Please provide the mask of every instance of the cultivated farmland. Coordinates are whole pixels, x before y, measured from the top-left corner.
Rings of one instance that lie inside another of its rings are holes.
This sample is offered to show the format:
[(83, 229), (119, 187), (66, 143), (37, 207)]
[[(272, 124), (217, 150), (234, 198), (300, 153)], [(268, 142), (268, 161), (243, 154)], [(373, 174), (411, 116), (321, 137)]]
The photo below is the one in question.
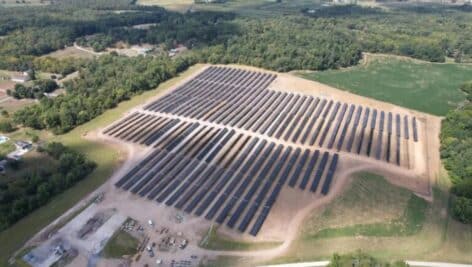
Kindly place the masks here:
[(443, 116), (452, 108), (465, 99), (465, 95), (457, 88), (472, 77), (472, 65), (468, 64), (442, 63), (432, 63), (400, 57), (392, 56), (366, 54), (364, 60), (364, 64), (346, 69), (307, 73), (299, 73), (302, 77), (318, 81), (351, 92), (409, 108), (432, 114)]

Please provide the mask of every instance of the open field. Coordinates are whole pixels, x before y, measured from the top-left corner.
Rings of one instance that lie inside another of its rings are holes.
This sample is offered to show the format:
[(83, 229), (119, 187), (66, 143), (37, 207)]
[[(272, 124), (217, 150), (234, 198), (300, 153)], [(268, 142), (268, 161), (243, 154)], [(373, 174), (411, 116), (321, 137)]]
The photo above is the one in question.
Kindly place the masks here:
[[(354, 175), (351, 184), (346, 190), (343, 195), (321, 210), (315, 211), (305, 222), (296, 239), (285, 254), (271, 263), (319, 260), (328, 259), (333, 252), (346, 253), (361, 249), (377, 257), (388, 259), (410, 259), (432, 261), (445, 261), (471, 263), (472, 258), (468, 252), (472, 249), (472, 227), (455, 222), (447, 213), (448, 195), (436, 188), (433, 202), (429, 203), (416, 197), (410, 191), (391, 185), (381, 177), (365, 173)], [(463, 236), (457, 235), (461, 231)]]
[(217, 231), (217, 227), (211, 227), (200, 243), (200, 247), (211, 250), (241, 251), (257, 250), (261, 250), (276, 247), (282, 244), (282, 242), (247, 242), (235, 241), (230, 238), (220, 235)]
[(458, 103), (465, 100), (465, 95), (459, 91), (459, 86), (463, 83), (472, 79), (472, 65), (449, 63), (441, 64), (431, 63), (400, 57), (367, 54), (363, 64), (346, 69), (307, 73), (297, 73), (302, 77), (318, 81), (354, 93), (384, 101), (436, 115), (444, 116), (449, 109), (456, 107)]
[(102, 252), (104, 257), (109, 258), (119, 258), (125, 255), (133, 255), (137, 253), (137, 248), (139, 244), (139, 240), (132, 236), (128, 233), (122, 230), (118, 230), (109, 241)]
[(9, 153), (15, 150), (15, 146), (12, 140), (9, 140), (1, 144), (0, 145), (0, 158), (3, 157), (4, 157)]
[(44, 57), (51, 57), (60, 59), (69, 58), (80, 58), (91, 59), (95, 57), (93, 54), (83, 50), (81, 50), (74, 46), (71, 46), (66, 48), (52, 52), (43, 56)]
[(7, 230), (0, 233), (0, 244), (2, 244), (0, 251), (0, 264), (5, 265), (12, 253), (21, 247), (27, 240), (69, 209), (107, 180), (116, 168), (120, 165), (123, 156), (115, 147), (87, 140), (85, 136), (87, 132), (104, 127), (119, 118), (126, 111), (141, 103), (158, 92), (165, 90), (200, 68), (202, 67), (197, 65), (184, 72), (178, 77), (160, 85), (157, 89), (146, 92), (127, 101), (122, 103), (115, 108), (106, 112), (100, 116), (64, 135), (58, 136), (48, 136), (52, 140), (62, 142), (66, 145), (83, 153), (90, 159), (97, 163), (97, 167), (90, 176), (55, 198), (49, 203), (18, 222)]

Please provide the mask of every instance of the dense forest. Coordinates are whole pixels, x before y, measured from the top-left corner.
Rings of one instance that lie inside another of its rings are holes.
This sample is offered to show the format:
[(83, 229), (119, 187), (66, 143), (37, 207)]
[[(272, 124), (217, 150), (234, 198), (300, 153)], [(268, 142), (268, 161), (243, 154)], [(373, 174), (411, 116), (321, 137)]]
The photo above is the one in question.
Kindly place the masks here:
[(441, 138), (441, 154), (445, 167), (448, 171), (453, 183), (452, 191), (456, 197), (453, 204), (453, 213), (459, 220), (465, 223), (472, 223), (472, 131), (472, 82), (462, 85), (461, 89), (467, 96), (466, 102), (457, 109), (450, 112), (442, 123)]
[(87, 176), (95, 167), (94, 163), (86, 159), (83, 155), (68, 148), (59, 143), (51, 143), (39, 150), (51, 157), (56, 163), (53, 168), (50, 167), (26, 174), (22, 179), (17, 179), (9, 183), (0, 183), (0, 231), (8, 227), (34, 210), (48, 202), (53, 196), (66, 190)]
[(45, 97), (45, 93), (51, 93), (59, 87), (57, 83), (53, 80), (47, 79), (42, 80), (35, 80), (32, 86), (26, 86), (22, 84), (16, 84), (13, 90), (7, 90), (7, 94), (17, 99), (22, 99), (26, 98), (35, 99), (39, 99)]
[(13, 118), (16, 123), (36, 129), (48, 129), (57, 134), (63, 133), (98, 116), (106, 110), (114, 107), (119, 103), (140, 92), (155, 88), (162, 82), (174, 76), (196, 62), (192, 57), (181, 57), (176, 60), (172, 60), (167, 57), (139, 57), (131, 58), (114, 55), (107, 55), (86, 64), (81, 70), (79, 77), (65, 83), (66, 94), (53, 99), (47, 98), (41, 98), (40, 103), (25, 108), (15, 113)]
[[(239, 63), (248, 64), (281, 71), (287, 71), (297, 69), (311, 69), (320, 70), (350, 66), (358, 63), (361, 51), (389, 53), (409, 56), (434, 62), (444, 62), (446, 57), (454, 57), (458, 62), (472, 58), (472, 37), (463, 33), (472, 31), (472, 13), (458, 9), (441, 12), (423, 14), (419, 16), (403, 11), (387, 12), (377, 9), (352, 6), (336, 6), (319, 9), (314, 15), (302, 10), (299, 15), (288, 15), (281, 17), (267, 17), (257, 18), (241, 17), (225, 12), (195, 12), (183, 14), (171, 12), (158, 8), (127, 5), (127, 1), (120, 1), (112, 5), (106, 0), (86, 8), (74, 1), (69, 5), (65, 3), (57, 5), (32, 9), (22, 8), (0, 9), (0, 55), (0, 68), (7, 69), (23, 70), (32, 66), (35, 57), (62, 48), (75, 42), (85, 46), (90, 46), (99, 51), (111, 46), (120, 41), (132, 44), (146, 43), (162, 45), (167, 49), (183, 44), (192, 49), (200, 62)], [(156, 24), (146, 29), (131, 27), (140, 24)], [(113, 10), (125, 7), (127, 12), (116, 12)]]

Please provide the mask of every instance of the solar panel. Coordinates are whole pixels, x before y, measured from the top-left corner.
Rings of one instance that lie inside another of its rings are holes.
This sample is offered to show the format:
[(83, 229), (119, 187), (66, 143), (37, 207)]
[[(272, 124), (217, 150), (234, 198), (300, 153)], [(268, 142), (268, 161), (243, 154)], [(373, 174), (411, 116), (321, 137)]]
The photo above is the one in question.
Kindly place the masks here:
[(377, 160), (380, 160), (382, 155), (383, 134), (384, 128), (384, 124), (385, 114), (383, 110), (380, 115), (379, 129), (378, 134), (377, 141), (376, 152), (375, 156)]
[(292, 155), (288, 163), (289, 164), (286, 164), (284, 169), (282, 172), (281, 176), (281, 180), (278, 182), (282, 184), (280, 185), (284, 185), (287, 178), (292, 169), (295, 165), (298, 158), (301, 153), (301, 149), (299, 148), (297, 148)]
[(320, 153), (319, 150), (316, 150), (313, 154), (310, 160), (309, 164), (307, 168), (300, 184), (299, 187), (303, 190), (305, 189), (310, 177), (311, 176), (316, 163), (318, 159)]
[(413, 129), (413, 136), (414, 142), (418, 142), (418, 135), (417, 128), (416, 117), (413, 117), (412, 123)]
[(322, 119), (315, 130), (310, 141), (310, 144), (311, 146), (314, 145), (315, 142), (318, 137), (318, 136), (323, 128), (327, 114), (331, 108), (333, 103), (332, 99), (328, 104), (328, 105), (325, 110), (323, 114)]
[(117, 123), (114, 124), (105, 130), (104, 131), (103, 133), (108, 135), (112, 136), (120, 130), (121, 130), (123, 126), (127, 125), (142, 116), (142, 113), (136, 112), (134, 112), (134, 113), (128, 116), (121, 120)]
[(333, 146), (337, 136), (338, 131), (342, 121), (344, 118), (347, 108), (347, 104), (344, 104), (342, 108), (341, 112), (336, 121), (334, 128), (328, 143), (328, 147), (330, 150)]
[[(246, 194), (243, 198), (239, 206), (238, 206), (228, 222), (227, 225), (232, 228), (235, 224), (243, 212), (257, 190), (262, 180), (267, 174), (272, 167), (273, 163), (280, 153), (283, 146), (279, 145), (277, 149), (273, 154), (270, 159), (266, 162), (265, 161), (271, 152), (275, 145), (274, 143), (271, 143), (264, 153), (262, 159), (257, 160), (261, 167), (264, 162), (264, 167), (258, 176), (256, 180), (249, 189)], [(243, 183), (235, 194), (236, 198), (241, 198), (243, 193), (247, 187), (244, 185), (244, 181)], [(251, 175), (246, 176), (246, 182), (252, 179)], [(257, 168), (258, 172), (260, 168)]]
[(324, 108), (327, 102), (326, 98), (325, 100), (324, 98), (321, 103), (316, 110), (315, 114), (314, 115), (311, 119), (304, 134), (303, 135), (301, 142), (303, 145), (307, 141), (308, 137), (312, 130), (321, 112)]
[(163, 135), (169, 130), (181, 122), (180, 121), (179, 119), (174, 119), (170, 121), (166, 123), (167, 124), (150, 136), (143, 141), (142, 140), (141, 144), (150, 145), (160, 138)]
[(141, 168), (147, 164), (149, 162), (161, 152), (161, 150), (157, 149), (151, 153), (144, 159), (140, 162), (132, 169), (126, 174), (117, 182), (116, 181), (115, 186), (120, 187), (125, 183), (136, 173), (141, 170)]
[(324, 195), (328, 194), (330, 187), (337, 165), (338, 159), (338, 154), (334, 154), (330, 165), (328, 171), (326, 178), (322, 187), (321, 193)]
[(405, 114), (404, 119), (404, 133), (405, 139), (409, 140), (409, 129), (408, 118)]
[(316, 172), (315, 177), (312, 183), (310, 190), (311, 192), (315, 192), (317, 189), (327, 163), (329, 157), (329, 153), (328, 152), (324, 152), (320, 163)]
[[(348, 128), (351, 122), (353, 113), (354, 113), (355, 107), (355, 105), (351, 105), (349, 109), (348, 115), (344, 124), (343, 128), (341, 132), (341, 135), (338, 141), (337, 146), (337, 150), (340, 151), (342, 147), (343, 143), (347, 133)], [(352, 142), (351, 145), (352, 147)]]
[(290, 187), (294, 187), (295, 186), (300, 175), (306, 162), (310, 152), (308, 149), (306, 149), (303, 154), (300, 160), (296, 166), (295, 172), (293, 173), (291, 178), (289, 181), (289, 185)]
[(292, 142), (297, 142), (297, 141), (302, 133), (302, 132), (310, 117), (313, 113), (315, 109), (320, 101), (319, 97), (318, 99), (317, 97), (313, 102), (312, 100), (306, 112), (302, 112), (303, 115), (304, 113), (304, 116), (295, 134), (292, 138)]
[[(296, 130), (295, 127), (302, 128), (303, 128), (304, 125), (300, 125), (299, 122), (301, 118), (306, 112), (308, 108), (312, 102), (313, 101), (312, 97), (307, 97), (307, 101), (305, 101), (304, 106), (300, 109), (297, 108), (296, 112), (293, 115), (294, 118), (288, 131), (286, 131), (286, 133), (284, 137), (284, 139), (286, 142), (295, 130)], [(298, 114), (298, 115), (296, 114), (297, 112)]]
[(164, 158), (167, 154), (165, 151), (159, 150), (159, 154), (154, 157), (149, 163), (144, 166), (142, 166), (138, 172), (134, 175), (132, 179), (130, 179), (127, 183), (123, 185), (123, 189), (128, 190), (138, 182), (143, 176), (144, 175), (156, 165), (160, 163)]

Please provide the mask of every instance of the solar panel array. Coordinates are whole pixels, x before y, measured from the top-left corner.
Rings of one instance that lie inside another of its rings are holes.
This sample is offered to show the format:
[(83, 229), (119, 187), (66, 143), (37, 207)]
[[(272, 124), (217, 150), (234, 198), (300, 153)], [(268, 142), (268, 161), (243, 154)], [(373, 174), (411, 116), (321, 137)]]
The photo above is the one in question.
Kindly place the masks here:
[[(267, 88), (277, 75), (226, 67), (210, 67), (197, 76), (169, 94), (145, 106), (145, 110), (152, 112), (176, 115), (242, 129), (301, 145), (317, 146), (350, 152), (357, 143), (357, 153), (400, 165), (400, 161), (391, 161), (392, 157), (399, 158), (401, 154), (399, 143), (409, 139), (408, 126), (409, 120), (413, 129), (414, 141), (418, 141), (416, 118), (410, 119), (406, 114), (404, 125), (399, 121), (388, 120), (388, 129), (395, 127), (404, 128), (404, 134), (393, 143), (390, 136), (391, 131), (384, 131), (386, 121), (384, 111), (315, 97), (271, 90)], [(358, 126), (362, 115), (363, 127)], [(389, 113), (389, 118), (400, 114)], [(371, 126), (368, 130), (365, 126), (369, 121)], [(353, 113), (356, 118), (352, 120)]]
[(274, 74), (224, 67), (210, 67), (163, 97), (149, 104), (106, 129), (103, 133), (124, 141), (152, 147), (152, 152), (117, 182), (115, 186), (155, 201), (216, 222), (255, 236), (260, 230), (284, 186), (305, 190), (325, 195), (329, 193), (338, 163), (338, 151), (360, 154), (400, 165), (402, 143), (409, 142), (409, 128), (413, 128), (413, 141), (418, 142), (418, 128), (416, 118), (401, 115), (361, 106), (321, 98), (271, 90), (267, 88), (275, 78)]
[[(152, 200), (180, 209), (188, 213), (197, 215), (237, 229), (241, 232), (248, 230), (254, 237), (258, 233), (279, 195), (288, 177), (292, 174), (296, 182), (292, 185), (303, 189), (310, 183), (312, 192), (328, 193), (334, 172), (333, 168), (328, 169), (325, 163), (316, 164), (320, 151), (305, 150), (309, 161), (297, 161), (299, 149), (250, 136), (225, 128), (217, 128), (196, 123), (178, 122), (162, 130), (173, 121), (162, 117), (152, 118), (161, 121), (162, 126), (155, 131), (160, 133), (151, 145), (155, 148), (148, 156), (116, 182), (116, 186)], [(332, 162), (337, 155), (324, 152), (323, 157)], [(321, 190), (317, 186), (321, 180), (325, 181)], [(129, 130), (130, 134), (138, 129)], [(138, 121), (137, 114), (132, 115)], [(128, 138), (126, 133), (121, 138)]]

